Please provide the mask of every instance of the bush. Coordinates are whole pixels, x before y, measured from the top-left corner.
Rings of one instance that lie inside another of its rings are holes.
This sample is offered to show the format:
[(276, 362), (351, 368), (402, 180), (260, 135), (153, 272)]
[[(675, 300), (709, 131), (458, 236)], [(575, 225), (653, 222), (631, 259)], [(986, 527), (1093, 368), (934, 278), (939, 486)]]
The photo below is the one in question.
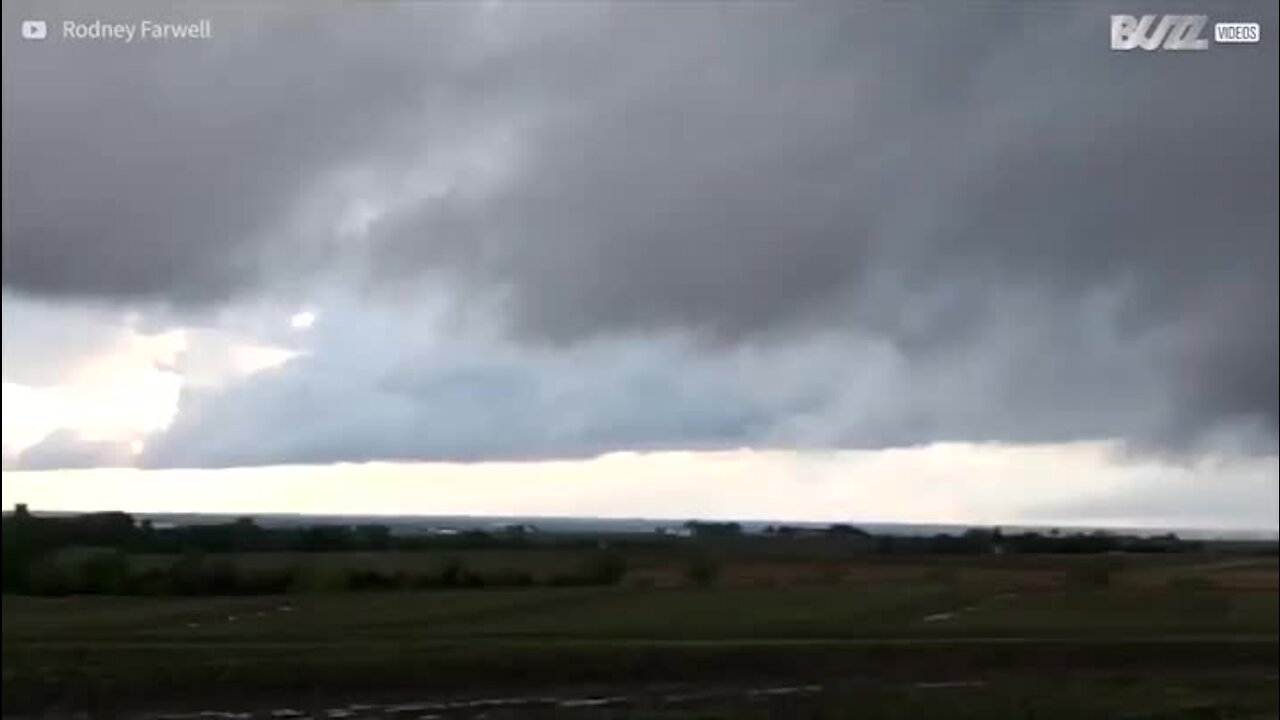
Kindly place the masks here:
[(593, 554), (581, 561), (578, 568), (571, 572), (554, 574), (548, 578), (547, 584), (554, 587), (581, 587), (619, 584), (626, 576), (628, 568), (625, 558), (618, 553), (605, 551)]
[(89, 594), (98, 594), (121, 595), (130, 593), (131, 583), (129, 561), (123, 553), (116, 551), (93, 553), (81, 562), (79, 570), (80, 576), (77, 591)]
[(586, 561), (582, 570), (582, 574), (591, 584), (610, 585), (615, 585), (619, 583), (625, 578), (628, 569), (626, 561), (622, 555), (612, 552), (602, 552), (593, 556)]
[(691, 560), (685, 571), (685, 579), (693, 585), (704, 587), (714, 584), (719, 575), (719, 566), (711, 558), (703, 556)]
[(437, 585), (441, 587), (461, 587), (469, 574), (463, 562), (455, 558), (448, 558), (444, 562), (437, 576)]
[(76, 591), (75, 578), (64, 563), (53, 557), (47, 557), (31, 564), (29, 568), (26, 583), (27, 590), (33, 595), (50, 596), (62, 596), (71, 594)]

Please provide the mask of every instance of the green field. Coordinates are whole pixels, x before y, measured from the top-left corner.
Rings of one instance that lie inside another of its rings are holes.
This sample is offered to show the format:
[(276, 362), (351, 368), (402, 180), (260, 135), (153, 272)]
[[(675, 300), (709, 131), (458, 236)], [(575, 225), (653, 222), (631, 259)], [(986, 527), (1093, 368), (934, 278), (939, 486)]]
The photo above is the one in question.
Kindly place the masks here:
[[(1008, 708), (1039, 707), (1039, 717), (1069, 716), (1103, 702), (1106, 713), (1166, 707), (1177, 718), (1185, 711), (1275, 715), (1278, 614), (1275, 561), (1206, 559), (1124, 564), (1104, 585), (1072, 581), (1069, 564), (1054, 558), (1031, 564), (1025, 556), (1003, 566), (991, 559), (852, 564), (825, 580), (767, 585), (728, 581), (711, 587), (638, 586), (414, 591), (228, 598), (4, 597), (3, 616), (4, 714), (91, 708), (97, 715), (149, 708), (324, 706), (345, 698), (447, 697), (524, 692), (549, 688), (638, 693), (671, 685), (744, 688), (771, 683), (819, 683), (823, 689), (809, 698), (781, 696), (767, 702), (732, 693), (692, 716), (867, 716), (913, 706), (926, 717), (977, 717), (984, 706), (997, 716), (1026, 717)], [(649, 707), (652, 717), (684, 717), (675, 708)], [(1046, 572), (1061, 581), (1046, 585)]]

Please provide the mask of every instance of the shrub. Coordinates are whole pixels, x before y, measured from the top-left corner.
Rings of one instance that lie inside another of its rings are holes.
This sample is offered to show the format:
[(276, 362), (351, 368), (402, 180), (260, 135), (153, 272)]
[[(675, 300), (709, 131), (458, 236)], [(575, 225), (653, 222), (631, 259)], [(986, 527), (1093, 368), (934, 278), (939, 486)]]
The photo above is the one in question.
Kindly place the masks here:
[(719, 566), (710, 557), (700, 556), (690, 561), (685, 570), (685, 577), (687, 581), (696, 586), (708, 586), (714, 584), (719, 575)]
[(26, 583), (27, 590), (33, 595), (54, 596), (60, 596), (72, 594), (75, 590), (75, 578), (65, 565), (57, 559), (52, 557), (46, 557), (31, 564), (29, 568)]
[(603, 552), (594, 555), (585, 561), (581, 573), (590, 584), (613, 585), (620, 583), (625, 577), (628, 569), (626, 561), (622, 555), (612, 552)]
[(469, 574), (464, 564), (459, 560), (455, 558), (448, 558), (444, 562), (437, 576), (437, 585), (443, 587), (461, 587)]
[(100, 594), (121, 595), (130, 593), (131, 578), (128, 559), (123, 553), (116, 551), (92, 553), (80, 563), (79, 574), (78, 591), (89, 594)]

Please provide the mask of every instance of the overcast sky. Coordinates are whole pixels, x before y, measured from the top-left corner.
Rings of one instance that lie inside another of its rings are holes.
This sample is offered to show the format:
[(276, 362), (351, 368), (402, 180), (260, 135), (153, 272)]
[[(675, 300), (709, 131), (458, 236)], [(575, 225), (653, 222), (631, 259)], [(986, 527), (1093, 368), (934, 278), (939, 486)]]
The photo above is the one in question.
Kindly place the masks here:
[[(981, 521), (1043, 521), (1277, 527), (1277, 156), (1277, 6), (1263, 0), (1157, 6), (1262, 24), (1262, 43), (1186, 52), (1110, 51), (1109, 14), (1150, 10), (1141, 3), (1079, 1), (477, 2), (462, 3), (5, 3), (3, 58), (3, 425), (5, 502), (199, 509), (521, 512)], [(63, 39), (63, 23), (143, 21), (209, 21), (212, 39), (120, 42)], [(22, 19), (49, 22), (46, 41), (19, 40)]]

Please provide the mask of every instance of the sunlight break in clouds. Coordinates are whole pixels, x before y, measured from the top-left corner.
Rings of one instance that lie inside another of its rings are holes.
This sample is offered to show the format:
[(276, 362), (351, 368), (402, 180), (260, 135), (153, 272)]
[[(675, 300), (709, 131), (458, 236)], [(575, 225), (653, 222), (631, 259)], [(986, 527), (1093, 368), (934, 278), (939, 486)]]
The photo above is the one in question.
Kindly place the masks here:
[(3, 442), (8, 453), (21, 453), (60, 429), (70, 430), (88, 441), (127, 442), (166, 428), (177, 413), (182, 380), (172, 367), (186, 350), (187, 338), (180, 330), (149, 336), (127, 328), (119, 341), (104, 352), (86, 359), (65, 378), (53, 385), (28, 385), (5, 378), (3, 390)]
[[(52, 344), (25, 346), (23, 337), (6, 337), (3, 388), (3, 445), (6, 468), (24, 467), (23, 454), (35, 450), (45, 463), (57, 467), (59, 457), (79, 454), (85, 463), (95, 456), (129, 464), (144, 451), (148, 437), (168, 429), (179, 412), (183, 390), (192, 387), (214, 387), (280, 367), (301, 354), (297, 351), (256, 342), (221, 331), (198, 328), (175, 328), (153, 333), (140, 328), (137, 315), (85, 319), (70, 308), (40, 309), (68, 325), (68, 329), (51, 337)], [(61, 349), (74, 332), (88, 328), (93, 339), (72, 354)], [(27, 311), (20, 300), (6, 298), (6, 319), (22, 319)], [(26, 356), (44, 358), (46, 363), (30, 363)], [(85, 443), (88, 454), (78, 452), (76, 443)]]
[(317, 319), (316, 313), (309, 311), (300, 311), (290, 317), (290, 326), (296, 330), (308, 330), (313, 326)]

